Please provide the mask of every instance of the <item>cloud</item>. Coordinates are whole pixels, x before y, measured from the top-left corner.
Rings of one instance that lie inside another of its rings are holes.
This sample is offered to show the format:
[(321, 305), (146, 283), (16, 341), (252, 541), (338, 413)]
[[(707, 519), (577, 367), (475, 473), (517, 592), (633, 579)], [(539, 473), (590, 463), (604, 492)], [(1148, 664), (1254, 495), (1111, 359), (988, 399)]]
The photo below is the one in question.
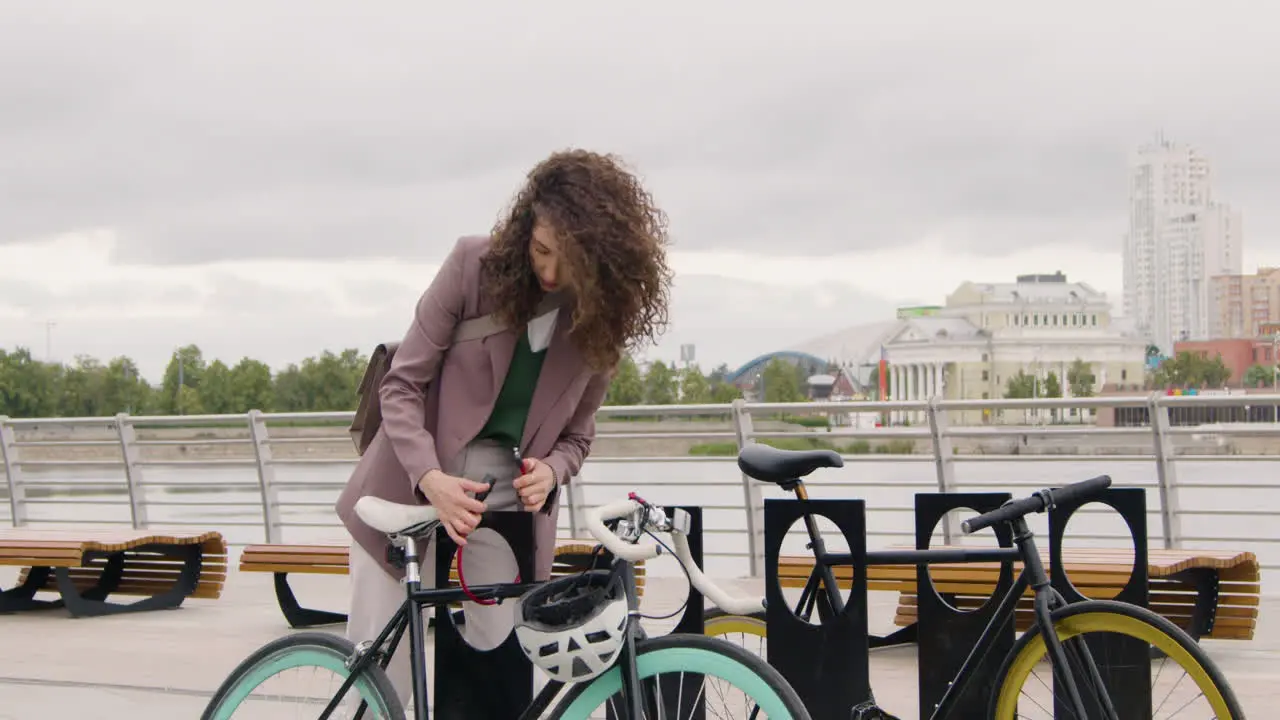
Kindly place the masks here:
[(284, 0), (224, 4), (206, 13), (160, 0), (126, 0), (112, 4), (8, 3), (0, 14), (0, 338), (42, 352), (50, 321), (54, 357), (132, 355), (153, 378), (174, 347), (192, 341), (227, 361), (253, 355), (278, 367), (328, 348), (363, 347), (402, 335), (416, 298), (457, 236), (487, 230), (530, 166), (554, 149), (575, 145), (619, 152), (638, 170), (671, 217), (677, 275), (671, 329), (651, 356), (677, 359), (679, 343), (696, 343), (702, 365), (733, 364), (846, 327), (889, 317), (895, 304), (938, 303), (963, 280), (1008, 281), (1016, 274), (1059, 269), (1120, 299), (1120, 246), (1127, 223), (1127, 157), (1156, 131), (1202, 149), (1213, 162), (1216, 195), (1244, 211), (1245, 265), (1280, 261), (1280, 145), (1267, 141), (1280, 113), (1267, 91), (1280, 69), (1264, 4), (1227, 0), (1209, 12), (1189, 0), (1075, 3), (1067, 14), (1005, 0), (868, 6), (831, 2), (794, 7), (724, 0), (639, 5), (499, 2), (436, 5), (390, 0), (374, 5), (314, 0), (303, 14)]
[(1275, 209), (1280, 148), (1264, 141), (1280, 117), (1265, 88), (1280, 71), (1265, 6), (1226, 1), (1207, 14), (1193, 2), (1077, 3), (1070, 13), (1046, 13), (1008, 0), (865, 7), (833, 2), (785, 10), (769, 3), (525, 4), (506, 2), (436, 6), (397, 0), (372, 6), (317, 0), (303, 14), (282, 1), (224, 5), (198, 14), (170, 2), (132, 0), (110, 6), (38, 4), (0, 9), (0, 243), (108, 227), (118, 232), (120, 261), (177, 265), (252, 258), (434, 257), (459, 234), (486, 230), (531, 163), (560, 146), (583, 145), (620, 152), (642, 171), (668, 209), (681, 249), (746, 251), (757, 255), (814, 254), (898, 247), (942, 235), (950, 248), (992, 255), (1031, 245), (1117, 248), (1124, 225), (1127, 153), (1158, 129), (1203, 148), (1215, 162), (1220, 195), (1242, 207), (1253, 243), (1280, 232), (1280, 210)]

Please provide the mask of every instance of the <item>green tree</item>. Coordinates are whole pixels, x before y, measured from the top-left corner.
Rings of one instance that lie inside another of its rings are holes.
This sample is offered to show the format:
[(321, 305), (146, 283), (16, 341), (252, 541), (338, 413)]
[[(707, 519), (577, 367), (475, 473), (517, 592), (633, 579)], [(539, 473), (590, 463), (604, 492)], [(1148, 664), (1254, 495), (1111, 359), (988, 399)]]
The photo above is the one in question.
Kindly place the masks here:
[(709, 384), (714, 387), (719, 384), (725, 383), (730, 371), (729, 365), (722, 363), (712, 370), (707, 376)]
[(1093, 395), (1096, 378), (1090, 365), (1078, 357), (1070, 365), (1067, 372), (1068, 386), (1073, 397), (1089, 397)]
[(703, 404), (710, 403), (712, 399), (712, 387), (697, 365), (691, 365), (680, 372), (680, 401), (685, 404)]
[(274, 408), (280, 412), (302, 412), (310, 409), (310, 401), (307, 396), (305, 385), (301, 370), (297, 364), (291, 363), (284, 369), (277, 374), (273, 386)]
[(1041, 396), (1038, 378), (1033, 375), (1027, 374), (1022, 368), (1014, 375), (1007, 379), (1004, 397), (1010, 399), (1027, 399)]
[(50, 417), (56, 415), (58, 410), (58, 387), (60, 383), (60, 367), (36, 360), (27, 348), (18, 348), (11, 352), (0, 351), (0, 414), (16, 418)]
[(186, 415), (194, 415), (205, 414), (207, 411), (203, 405), (199, 391), (189, 386), (184, 385), (179, 387), (178, 392), (178, 397), (175, 404), (181, 409), (181, 414)]
[(606, 394), (604, 405), (623, 406), (630, 406), (643, 404), (645, 392), (644, 380), (634, 359), (628, 355), (622, 358)]
[(1062, 387), (1056, 372), (1049, 372), (1044, 380), (1039, 397), (1058, 398), (1062, 397)]
[(1197, 388), (1220, 387), (1226, 384), (1230, 377), (1230, 371), (1225, 365), (1220, 355), (1216, 355), (1212, 360), (1197, 353), (1182, 351), (1163, 361), (1153, 374), (1152, 380), (1157, 388)]
[(763, 385), (763, 397), (765, 402), (802, 402), (807, 398), (801, 390), (800, 375), (796, 366), (779, 358), (774, 358), (767, 363), (760, 376), (760, 381)]
[(198, 392), (201, 378), (206, 366), (202, 352), (198, 346), (193, 344), (176, 349), (166, 368), (161, 388), (162, 398), (160, 405), (166, 414), (194, 414), (193, 409), (183, 403), (193, 394), (177, 392), (180, 385)]
[(152, 389), (141, 375), (132, 359), (122, 356), (111, 359), (103, 374), (103, 412), (112, 415), (121, 412), (139, 414), (149, 410), (149, 398)]
[(356, 350), (348, 349), (339, 354), (326, 350), (319, 357), (305, 359), (298, 370), (302, 394), (305, 399), (304, 409), (315, 411), (341, 411), (355, 409), (358, 399), (357, 388), (367, 362)]
[(721, 382), (711, 386), (711, 402), (717, 404), (728, 404), (741, 397), (742, 397), (742, 392), (737, 386), (727, 382)]
[(1251, 388), (1268, 387), (1273, 384), (1275, 379), (1274, 372), (1274, 366), (1259, 364), (1254, 364), (1249, 367), (1244, 375), (1243, 382), (1245, 386)]
[(678, 395), (678, 382), (675, 372), (672, 367), (660, 360), (651, 363), (645, 375), (644, 381), (645, 393), (645, 403), (653, 405), (663, 405), (676, 403)]
[(234, 387), (231, 371), (220, 359), (215, 359), (205, 369), (200, 381), (198, 392), (200, 404), (204, 411), (213, 414), (228, 414), (237, 412), (234, 394)]
[(808, 399), (808, 379), (813, 375), (825, 372), (825, 367), (815, 367), (803, 361), (791, 365), (796, 381), (796, 386), (802, 397), (802, 400)]
[[(872, 369), (870, 373), (866, 390), (870, 398), (880, 400), (879, 396), (880, 368), (878, 363)], [(886, 381), (886, 393), (889, 389), (889, 383)], [(889, 366), (886, 363), (886, 370), (889, 370)]]
[(271, 370), (264, 362), (244, 357), (231, 370), (232, 395), (234, 399), (233, 412), (241, 413), (256, 409), (267, 413), (274, 408), (274, 390)]
[(58, 389), (58, 415), (70, 417), (95, 417), (114, 414), (115, 410), (105, 406), (105, 369), (97, 359), (84, 355), (77, 355), (72, 366), (62, 368), (61, 379)]

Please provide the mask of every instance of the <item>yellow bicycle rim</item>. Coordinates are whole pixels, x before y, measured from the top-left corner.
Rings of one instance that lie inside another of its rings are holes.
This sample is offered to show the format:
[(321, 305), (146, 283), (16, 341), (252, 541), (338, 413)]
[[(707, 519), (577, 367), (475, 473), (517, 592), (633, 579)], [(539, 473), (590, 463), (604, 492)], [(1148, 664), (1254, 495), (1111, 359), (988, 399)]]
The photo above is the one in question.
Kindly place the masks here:
[[(1184, 668), (1210, 703), (1217, 718), (1230, 720), (1232, 716), (1226, 702), (1210, 676), (1193, 656), (1176, 640), (1157, 628), (1141, 620), (1117, 613), (1101, 612), (1089, 612), (1057, 619), (1054, 627), (1060, 642), (1086, 632), (1111, 632), (1142, 640), (1155, 647)], [(1039, 633), (1024, 646), (1003, 680), (997, 703), (995, 720), (1014, 720), (1020, 691), (1027, 677), (1047, 651), (1043, 633)]]
[(739, 633), (761, 637), (767, 637), (767, 624), (762, 620), (748, 616), (734, 615), (724, 615), (707, 620), (704, 624), (704, 634), (710, 636), (725, 635), (735, 633)]

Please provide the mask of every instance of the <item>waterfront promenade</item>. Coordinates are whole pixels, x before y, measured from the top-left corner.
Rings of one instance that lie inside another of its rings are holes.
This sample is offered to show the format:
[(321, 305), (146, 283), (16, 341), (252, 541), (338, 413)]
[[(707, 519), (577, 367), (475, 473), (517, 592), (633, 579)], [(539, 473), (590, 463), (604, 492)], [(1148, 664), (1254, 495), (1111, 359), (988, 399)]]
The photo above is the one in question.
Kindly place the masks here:
[[(192, 600), (176, 610), (70, 620), (61, 610), (0, 617), (0, 633), (6, 651), (0, 654), (0, 720), (87, 717), (103, 720), (196, 719), (213, 691), (230, 670), (256, 647), (290, 631), (276, 605), (269, 574), (241, 574), (232, 569), (222, 599)], [(1256, 639), (1245, 642), (1206, 641), (1211, 656), (1220, 664), (1251, 717), (1271, 717), (1280, 697), (1280, 597), (1263, 597)], [(913, 645), (873, 652), (871, 668), (878, 699), (905, 720), (916, 717), (916, 653)], [(315, 604), (338, 610), (346, 607), (347, 577), (299, 577), (295, 583), (299, 594)], [(683, 578), (653, 577), (647, 586), (643, 611), (654, 614), (675, 609), (687, 587)], [(890, 630), (895, 597), (887, 593), (870, 594), (871, 627), (874, 633)], [(761, 592), (764, 581), (731, 581), (736, 590)], [(0, 569), (0, 584), (8, 585), (14, 578), (9, 569)], [(646, 625), (656, 632), (665, 631), (669, 626), (655, 621)], [(340, 634), (341, 624), (323, 629)]]
[[(600, 417), (626, 418), (602, 424), (601, 449), (569, 487), (560, 515), (561, 535), (581, 537), (580, 509), (616, 499), (634, 490), (656, 503), (694, 505), (703, 508), (705, 569), (717, 579), (763, 574), (763, 503), (787, 495), (773, 485), (744, 481), (731, 456), (746, 441), (820, 442), (841, 448), (846, 467), (816, 472), (808, 484), (813, 498), (864, 499), (869, 547), (913, 542), (915, 494), (1002, 491), (1018, 495), (1107, 473), (1118, 487), (1145, 488), (1149, 545), (1254, 552), (1262, 565), (1262, 597), (1256, 636), (1250, 641), (1206, 641), (1206, 647), (1234, 685), (1251, 717), (1270, 717), (1280, 698), (1280, 600), (1270, 575), (1280, 569), (1280, 487), (1275, 478), (1280, 456), (1280, 423), (1175, 425), (1169, 415), (1204, 398), (1154, 398), (990, 401), (1008, 415), (1150, 402), (1152, 425), (1120, 428), (1075, 424), (965, 426), (946, 419), (974, 409), (966, 403), (699, 407), (606, 408)], [(334, 541), (344, 537), (331, 509), (355, 459), (344, 427), (351, 414), (1, 420), (0, 526), (63, 527), (74, 525), (219, 530), (232, 546), (231, 568), (221, 600), (190, 600), (179, 610), (73, 620), (58, 611), (0, 616), (0, 720), (89, 716), (104, 718), (195, 718), (221, 680), (252, 650), (289, 631), (276, 603), (269, 574), (236, 572), (236, 554), (246, 543)], [(871, 667), (878, 698), (903, 718), (916, 717), (916, 651), (910, 646), (874, 652)], [(934, 422), (894, 428), (805, 428), (770, 420), (780, 413), (877, 411), (888, 406), (916, 409)], [(1096, 508), (1071, 520), (1066, 543), (1076, 546), (1132, 547), (1129, 530), (1114, 513)], [(683, 597), (684, 581), (667, 557), (649, 565), (646, 612), (670, 611)], [(340, 610), (347, 604), (347, 577), (299, 577), (293, 581), (307, 605)], [(879, 635), (893, 630), (894, 595), (878, 592), (870, 596), (871, 630)], [(880, 452), (852, 446), (864, 438), (874, 447), (912, 441), (914, 452)], [(783, 552), (803, 552), (803, 534), (798, 524), (789, 530)], [(702, 442), (729, 446), (706, 456), (680, 448)], [(1038, 538), (1046, 538), (1047, 518), (1029, 518)], [(12, 585), (14, 569), (0, 567), (0, 588)], [(745, 590), (762, 593), (763, 579), (737, 582)], [(698, 419), (718, 412), (730, 417), (717, 423)], [(946, 541), (940, 524), (932, 542)], [(966, 540), (989, 545), (990, 536)]]

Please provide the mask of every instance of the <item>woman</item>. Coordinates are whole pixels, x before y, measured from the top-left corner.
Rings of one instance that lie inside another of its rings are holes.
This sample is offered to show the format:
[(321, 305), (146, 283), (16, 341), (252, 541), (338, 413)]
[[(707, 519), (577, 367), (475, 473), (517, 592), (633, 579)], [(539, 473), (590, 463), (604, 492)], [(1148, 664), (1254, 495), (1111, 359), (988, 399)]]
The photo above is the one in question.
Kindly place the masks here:
[[(557, 152), (537, 165), (489, 237), (464, 237), (457, 242), (422, 297), (380, 389), (382, 423), (337, 503), (337, 512), (353, 538), (350, 561), (351, 601), (347, 636), (354, 642), (373, 640), (404, 599), (399, 572), (386, 562), (386, 536), (363, 524), (352, 509), (360, 496), (373, 495), (401, 503), (429, 503), (436, 507), (448, 535), (464, 549), (463, 561), (468, 585), (513, 581), (517, 573), (512, 552), (488, 530), (471, 536), (484, 511), (519, 510), (534, 512), (534, 551), (536, 579), (548, 578), (554, 554), (559, 487), (576, 474), (591, 449), (597, 412), (621, 356), (637, 342), (655, 339), (666, 323), (670, 276), (666, 261), (666, 218), (637, 180), (612, 157), (584, 151)], [(514, 602), (488, 606), (466, 603), (466, 640), (478, 649), (500, 645), (510, 632)], [(508, 329), (478, 340), (449, 342), (458, 322), (492, 313)], [(410, 698), (408, 655), (398, 651), (387, 671), (401, 699)], [(434, 543), (421, 554), (424, 586), (435, 582)], [(488, 488), (478, 482), (489, 473), (499, 480), (483, 502), (474, 497)]]

